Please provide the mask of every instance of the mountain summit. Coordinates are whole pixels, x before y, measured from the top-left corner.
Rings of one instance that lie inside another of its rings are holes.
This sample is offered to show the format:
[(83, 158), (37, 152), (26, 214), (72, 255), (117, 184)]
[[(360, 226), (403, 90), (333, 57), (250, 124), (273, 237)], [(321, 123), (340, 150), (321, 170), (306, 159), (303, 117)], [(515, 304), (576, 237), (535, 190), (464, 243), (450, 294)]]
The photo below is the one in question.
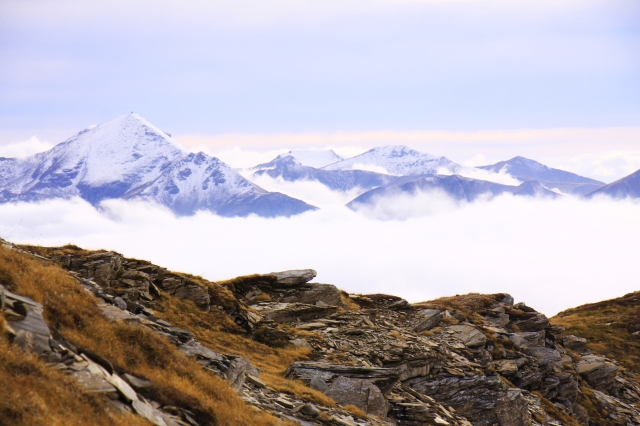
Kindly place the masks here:
[(138, 198), (163, 204), (178, 214), (191, 214), (202, 209), (226, 216), (245, 216), (252, 213), (264, 216), (289, 216), (315, 208), (299, 200), (277, 193), (271, 193), (248, 181), (220, 160), (202, 153), (195, 154), (185, 151), (167, 134), (136, 114), (122, 116), (96, 127), (84, 130), (48, 151), (23, 159), (0, 158), (0, 202), (19, 201), (31, 201), (78, 196), (95, 205), (106, 199), (121, 198)]
[(585, 195), (605, 185), (603, 182), (584, 177), (573, 173), (549, 167), (536, 161), (519, 156), (509, 160), (496, 163), (492, 165), (482, 166), (477, 168), (498, 173), (502, 171), (507, 173), (522, 181), (537, 181), (545, 187), (551, 189), (557, 189), (565, 193), (571, 193), (577, 195)]
[(450, 173), (454, 173), (458, 171), (460, 166), (445, 157), (438, 157), (417, 151), (405, 146), (399, 145), (391, 145), (377, 147), (357, 156), (324, 167), (325, 170), (353, 170), (357, 169), (375, 171), (397, 176), (417, 175), (428, 174), (435, 174), (441, 172), (443, 169)]

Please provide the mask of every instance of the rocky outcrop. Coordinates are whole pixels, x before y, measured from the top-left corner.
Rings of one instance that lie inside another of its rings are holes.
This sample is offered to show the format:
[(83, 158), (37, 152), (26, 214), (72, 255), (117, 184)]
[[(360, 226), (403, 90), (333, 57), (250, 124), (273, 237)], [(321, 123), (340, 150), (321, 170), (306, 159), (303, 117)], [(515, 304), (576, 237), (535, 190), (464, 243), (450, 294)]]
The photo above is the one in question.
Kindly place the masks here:
[[(435, 425), (480, 426), (559, 425), (568, 417), (583, 425), (606, 425), (589, 417), (590, 403), (618, 425), (640, 424), (640, 385), (635, 374), (620, 368), (614, 360), (591, 354), (584, 338), (565, 334), (563, 328), (549, 323), (548, 317), (521, 303), (515, 304), (510, 294), (467, 295), (414, 305), (398, 297), (379, 294), (350, 296), (331, 285), (308, 282), (317, 274), (312, 270), (297, 270), (239, 277), (222, 283), (209, 283), (110, 252), (84, 253), (77, 256), (60, 256), (54, 259), (75, 274), (84, 287), (98, 297), (102, 314), (111, 320), (148, 328), (165, 336), (205, 369), (227, 380), (249, 405), (303, 425), (391, 425), (402, 426)], [(156, 299), (169, 296), (191, 301), (201, 309), (219, 309), (255, 339), (275, 347), (289, 345), (307, 350), (306, 359), (292, 362), (284, 374), (287, 379), (299, 381), (338, 402), (335, 408), (268, 387), (253, 364), (241, 356), (212, 351), (190, 333), (156, 317), (153, 308)], [(155, 424), (172, 424), (164, 411), (139, 395), (145, 380), (110, 371), (108, 365), (68, 345), (62, 344), (77, 363), (88, 363), (69, 374), (97, 392), (117, 392), (120, 401)], [(63, 353), (51, 346), (52, 338), (42, 316), (42, 307), (7, 291), (0, 301), (4, 304), (15, 343), (42, 356), (65, 359)], [(228, 293), (224, 301), (214, 292), (221, 288)], [(359, 408), (348, 413), (346, 406)], [(179, 414), (176, 421), (187, 418)]]

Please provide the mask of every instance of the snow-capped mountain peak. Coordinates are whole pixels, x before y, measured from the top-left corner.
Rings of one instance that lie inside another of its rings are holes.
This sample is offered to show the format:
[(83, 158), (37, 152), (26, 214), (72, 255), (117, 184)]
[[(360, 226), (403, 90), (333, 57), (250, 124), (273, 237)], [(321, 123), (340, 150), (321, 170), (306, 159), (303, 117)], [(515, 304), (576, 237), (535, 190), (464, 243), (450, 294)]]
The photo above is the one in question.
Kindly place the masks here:
[(343, 170), (366, 169), (370, 170), (374, 169), (383, 170), (392, 175), (400, 176), (438, 173), (438, 171), (444, 169), (452, 173), (459, 169), (460, 166), (445, 157), (438, 157), (425, 153), (420, 152), (403, 145), (390, 145), (376, 147), (360, 155), (323, 167), (327, 170)]
[(268, 216), (291, 215), (315, 208), (301, 201), (279, 194), (271, 194), (247, 180), (220, 160), (202, 153), (192, 154), (183, 149), (167, 134), (136, 114), (129, 114), (80, 132), (52, 149), (23, 160), (11, 159), (0, 159), (0, 202), (15, 201), (34, 201), (51, 198), (66, 198), (78, 196), (95, 205), (109, 198), (141, 198), (163, 204), (180, 214), (190, 214), (200, 209), (210, 210), (225, 215), (244, 215), (255, 213)]
[(343, 158), (330, 149), (325, 150), (291, 150), (286, 154), (291, 156), (297, 160), (303, 165), (316, 168), (320, 168), (343, 160)]

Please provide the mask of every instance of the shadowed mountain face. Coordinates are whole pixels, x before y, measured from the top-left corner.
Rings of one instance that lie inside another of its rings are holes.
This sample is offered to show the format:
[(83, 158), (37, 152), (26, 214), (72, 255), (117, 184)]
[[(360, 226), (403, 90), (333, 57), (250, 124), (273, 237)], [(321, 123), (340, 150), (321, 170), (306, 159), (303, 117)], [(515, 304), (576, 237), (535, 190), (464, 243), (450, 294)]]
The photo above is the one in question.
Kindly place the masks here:
[(583, 196), (605, 185), (604, 183), (572, 173), (557, 169), (551, 168), (538, 162), (522, 157), (515, 157), (507, 161), (504, 161), (491, 165), (477, 167), (479, 168), (497, 173), (504, 171), (522, 181), (536, 181), (542, 184), (545, 188), (552, 189), (556, 189), (564, 193), (568, 193)]
[(192, 214), (198, 210), (206, 210), (229, 216), (254, 214), (270, 216), (288, 216), (316, 208), (298, 200), (279, 194), (275, 196), (245, 179), (220, 160), (202, 153), (195, 154), (184, 151), (166, 134), (139, 116), (133, 114), (120, 117), (91, 129), (86, 129), (50, 150), (23, 160), (1, 158), (0, 163), (0, 202), (21, 201), (36, 201), (55, 198), (67, 198), (78, 196), (95, 205), (106, 199), (123, 198), (137, 198), (159, 203), (168, 207), (178, 214)]
[(444, 169), (449, 172), (454, 173), (459, 170), (460, 166), (445, 157), (438, 157), (417, 151), (402, 145), (394, 145), (390, 146), (383, 146), (377, 147), (357, 156), (324, 167), (325, 170), (384, 170), (388, 174), (400, 176), (430, 174), (435, 174)]
[(420, 192), (441, 191), (457, 200), (471, 202), (482, 196), (494, 196), (506, 193), (521, 196), (530, 196), (554, 198), (560, 196), (542, 187), (539, 183), (531, 181), (523, 183), (516, 187), (485, 181), (467, 178), (456, 175), (447, 176), (439, 175), (426, 175), (424, 176), (410, 176), (401, 178), (390, 184), (370, 190), (351, 201), (347, 206), (352, 209), (374, 204), (382, 200), (390, 200), (394, 197), (401, 195), (413, 195)]
[(281, 178), (289, 182), (300, 181), (316, 181), (326, 186), (332, 190), (346, 191), (356, 188), (365, 191), (391, 182), (398, 178), (387, 175), (373, 172), (358, 170), (332, 170), (318, 169), (304, 165), (291, 155), (285, 154), (279, 156), (270, 162), (259, 165), (253, 168), (255, 171), (252, 176), (269, 176), (273, 178)]
[(606, 195), (611, 197), (620, 199), (623, 198), (640, 198), (640, 170), (639, 170), (631, 174), (614, 182), (604, 186), (588, 194), (589, 198), (598, 195)]

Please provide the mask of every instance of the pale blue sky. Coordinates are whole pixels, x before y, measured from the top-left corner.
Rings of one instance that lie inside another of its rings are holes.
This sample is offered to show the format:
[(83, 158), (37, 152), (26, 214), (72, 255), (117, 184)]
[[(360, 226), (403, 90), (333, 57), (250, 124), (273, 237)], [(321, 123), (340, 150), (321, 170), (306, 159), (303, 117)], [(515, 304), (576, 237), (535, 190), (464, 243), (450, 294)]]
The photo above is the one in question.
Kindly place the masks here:
[(159, 126), (177, 134), (271, 133), (298, 132), (445, 130), (460, 131), (498, 129), (580, 127), (620, 127), (640, 125), (640, 1), (576, 1), (272, 1), (182, 2), (156, 1), (79, 1), (0, 0), (0, 127), (5, 143), (19, 135), (54, 135), (54, 129), (78, 129), (103, 122), (133, 110)]

